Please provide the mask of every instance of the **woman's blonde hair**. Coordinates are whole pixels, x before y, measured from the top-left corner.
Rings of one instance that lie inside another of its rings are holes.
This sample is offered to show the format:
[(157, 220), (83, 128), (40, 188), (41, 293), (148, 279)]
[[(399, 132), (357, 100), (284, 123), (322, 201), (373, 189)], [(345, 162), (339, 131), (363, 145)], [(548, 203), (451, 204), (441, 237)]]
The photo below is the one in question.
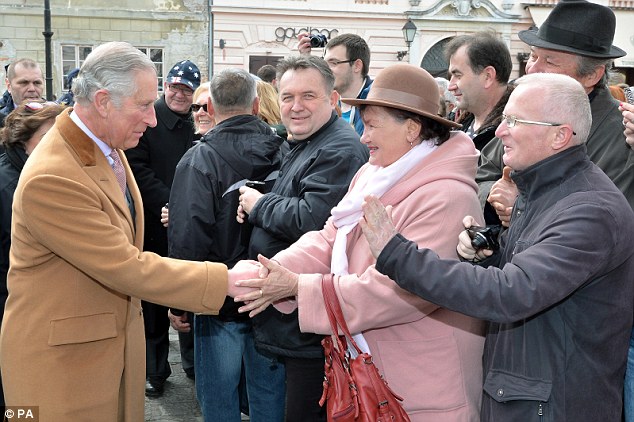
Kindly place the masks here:
[(281, 118), (280, 109), (276, 90), (271, 84), (263, 81), (257, 81), (257, 94), (259, 98), (259, 110), (258, 117), (269, 125), (275, 125), (280, 124)]

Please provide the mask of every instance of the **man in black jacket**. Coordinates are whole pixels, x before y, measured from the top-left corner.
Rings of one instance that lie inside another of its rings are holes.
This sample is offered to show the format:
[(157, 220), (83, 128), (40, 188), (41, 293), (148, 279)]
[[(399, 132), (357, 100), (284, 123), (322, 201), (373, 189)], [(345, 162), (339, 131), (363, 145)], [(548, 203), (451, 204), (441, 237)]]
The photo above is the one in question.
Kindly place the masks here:
[[(333, 111), (338, 96), (334, 90), (334, 76), (325, 60), (312, 56), (289, 57), (277, 65), (282, 121), (293, 137), (292, 148), (283, 161), (280, 172), (271, 192), (263, 195), (247, 187), (240, 188), (239, 220), (243, 219), (246, 211), (249, 223), (254, 225), (249, 248), (250, 259), (256, 258), (259, 253), (269, 258), (292, 244), (304, 233), (322, 228), (332, 209), (344, 196), (355, 173), (368, 159), (369, 153), (352, 127)], [(287, 315), (281, 313), (272, 306), (253, 319), (256, 342), (259, 349), (283, 357), (286, 367), (286, 394), (287, 422), (326, 419), (318, 404), (322, 391), (324, 355), (320, 342), (322, 336), (300, 333), (297, 312)]]
[[(195, 132), (190, 112), (194, 91), (200, 84), (200, 74), (197, 66), (188, 59), (177, 63), (171, 68), (164, 83), (164, 93), (154, 104), (157, 121), (157, 125), (146, 130), (136, 147), (125, 152), (142, 195), (145, 217), (145, 226), (144, 249), (164, 256), (168, 255), (167, 230), (161, 223), (161, 208), (169, 201), (170, 191), (177, 163), (184, 154), (193, 144)], [(146, 340), (146, 396), (155, 397), (162, 395), (165, 381), (172, 373), (168, 362), (169, 344), (167, 307), (143, 301), (143, 305)], [(189, 375), (193, 376), (193, 367), (187, 367), (184, 361), (183, 368)]]
[[(250, 74), (242, 69), (228, 68), (215, 75), (210, 82), (210, 97), (207, 106), (216, 121), (216, 126), (195, 146), (186, 153), (177, 166), (170, 198), (170, 211), (168, 233), (170, 257), (191, 260), (221, 262), (231, 268), (240, 260), (247, 258), (250, 231), (237, 222), (235, 216), (238, 205), (239, 187), (250, 181), (267, 181), (276, 177), (281, 159), (280, 145), (284, 141), (257, 117), (259, 103), (256, 94), (256, 82)], [(273, 356), (260, 354), (255, 348), (251, 322), (248, 316), (237, 312), (239, 305), (228, 296), (218, 316), (196, 315), (194, 321), (195, 363), (197, 397), (205, 420), (231, 421), (240, 419), (240, 403), (238, 389), (243, 366), (248, 393), (249, 413), (253, 420), (280, 421), (284, 419), (284, 388), (274, 388), (284, 382), (284, 366)], [(183, 312), (171, 311), (177, 315)]]
[[(474, 247), (467, 231), (460, 234), (458, 250), (461, 257), (476, 264), (441, 259), (432, 251), (420, 248), (397, 234), (383, 207), (376, 198), (367, 198), (364, 207), (365, 219), (360, 223), (377, 261), (376, 269), (393, 279), (403, 288), (440, 306), (489, 321), (483, 357), (484, 388), (481, 421), (621, 421), (623, 383), (634, 306), (634, 284), (630, 281), (634, 270), (634, 213), (624, 197), (611, 180), (587, 157), (585, 143), (591, 127), (590, 106), (582, 85), (568, 76), (553, 74), (534, 74), (520, 78), (505, 108), (505, 116), (495, 134), (504, 144), (504, 162), (514, 169), (510, 176), (520, 189), (509, 229), (501, 236), (499, 251)], [(470, 228), (476, 221), (468, 215), (462, 222)]]

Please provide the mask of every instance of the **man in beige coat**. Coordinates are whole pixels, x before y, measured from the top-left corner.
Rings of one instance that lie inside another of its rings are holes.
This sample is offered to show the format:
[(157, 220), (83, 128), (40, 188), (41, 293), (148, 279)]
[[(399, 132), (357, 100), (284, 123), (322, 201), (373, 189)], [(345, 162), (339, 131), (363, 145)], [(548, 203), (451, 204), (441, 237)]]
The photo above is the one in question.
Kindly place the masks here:
[[(142, 251), (143, 207), (138, 188), (122, 151), (135, 146), (146, 128), (156, 125), (153, 103), (157, 96), (157, 78), (154, 64), (141, 51), (126, 43), (107, 43), (95, 49), (87, 58), (73, 86), (76, 102), (74, 110), (61, 114), (25, 167), (15, 194), (13, 209), (11, 264), (8, 277), (9, 294), (0, 339), (0, 362), (7, 406), (38, 406), (41, 421), (143, 421), (145, 362), (142, 309), (140, 299), (201, 313), (216, 314), (227, 295), (236, 296), (235, 279), (257, 274), (253, 267), (241, 266), (230, 271), (222, 264), (173, 260)], [(119, 168), (126, 178), (119, 183), (115, 174)]]

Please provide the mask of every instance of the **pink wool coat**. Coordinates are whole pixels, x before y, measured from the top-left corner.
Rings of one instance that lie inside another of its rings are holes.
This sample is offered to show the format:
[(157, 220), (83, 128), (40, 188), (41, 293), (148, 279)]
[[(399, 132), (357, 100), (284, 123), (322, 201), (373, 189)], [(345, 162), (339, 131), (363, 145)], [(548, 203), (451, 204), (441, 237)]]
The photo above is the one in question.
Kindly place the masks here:
[[(347, 252), (350, 275), (335, 277), (335, 286), (351, 333), (362, 332), (379, 369), (395, 392), (404, 398), (404, 407), (413, 422), (478, 421), (482, 386), (482, 353), (484, 341), (484, 322), (439, 307), (401, 289), (391, 279), (375, 271), (375, 262), (361, 229), (358, 225), (347, 237)], [(422, 247), (430, 248), (444, 258), (458, 259), (456, 248), (458, 235), (463, 229), (462, 222), (463, 216), (470, 215), (483, 220), (474, 179), (478, 156), (471, 140), (463, 132), (453, 132), (451, 138), (426, 157), (380, 199), (384, 204), (393, 206), (392, 217), (398, 231)], [(276, 305), (281, 312), (289, 312), (297, 306), (301, 331), (330, 334), (330, 327), (323, 303), (320, 274), (330, 273), (331, 254), (336, 231), (331, 217), (321, 231), (308, 233), (275, 257), (282, 265), (297, 273), (301, 273), (297, 301), (287, 301)], [(359, 176), (367, 169), (367, 165), (359, 170), (352, 183), (351, 189)]]
[(227, 270), (225, 265), (174, 260), (141, 251), (143, 239), (143, 207), (140, 194), (123, 152), (119, 151), (126, 171), (128, 186), (136, 207), (136, 220), (133, 219), (107, 159), (94, 142), (78, 128), (66, 112), (58, 116), (55, 124), (29, 159), (22, 173), (14, 198), (11, 259), (8, 281), (9, 296), (6, 304), (0, 339), (0, 360), (6, 403), (15, 406), (39, 406), (40, 421), (140, 422), (144, 419), (145, 348), (143, 319), (140, 299), (203, 313), (216, 314), (224, 302), (227, 291)]

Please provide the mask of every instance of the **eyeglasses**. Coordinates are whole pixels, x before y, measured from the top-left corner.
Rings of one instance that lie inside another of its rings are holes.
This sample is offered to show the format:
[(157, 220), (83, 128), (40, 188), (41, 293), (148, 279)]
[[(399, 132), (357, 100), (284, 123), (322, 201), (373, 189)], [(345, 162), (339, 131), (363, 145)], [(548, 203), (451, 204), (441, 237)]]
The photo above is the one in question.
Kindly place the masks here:
[(207, 103), (203, 104), (197, 104), (195, 103), (191, 105), (191, 111), (194, 113), (198, 112), (201, 108), (206, 114), (207, 112)]
[(180, 93), (184, 95), (185, 96), (189, 97), (193, 95), (193, 90), (192, 90), (188, 88), (173, 84), (167, 85), (169, 90), (175, 93)]
[(32, 102), (26, 103), (24, 104), (25, 108), (31, 111), (37, 111), (42, 109), (47, 106), (54, 105), (58, 105), (56, 102), (48, 101), (44, 102)]
[(329, 67), (334, 67), (340, 64), (347, 63), (352, 63), (357, 60), (347, 60), (343, 61), (331, 59), (332, 60), (327, 60), (327, 65), (328, 63)]
[[(513, 115), (507, 115), (503, 113), (502, 118), (506, 123), (509, 128), (515, 127), (517, 123), (531, 125), (549, 126), (554, 127), (561, 126), (564, 124), (545, 122), (535, 121), (519, 119)], [(576, 132), (573, 131), (573, 135), (576, 135)]]

